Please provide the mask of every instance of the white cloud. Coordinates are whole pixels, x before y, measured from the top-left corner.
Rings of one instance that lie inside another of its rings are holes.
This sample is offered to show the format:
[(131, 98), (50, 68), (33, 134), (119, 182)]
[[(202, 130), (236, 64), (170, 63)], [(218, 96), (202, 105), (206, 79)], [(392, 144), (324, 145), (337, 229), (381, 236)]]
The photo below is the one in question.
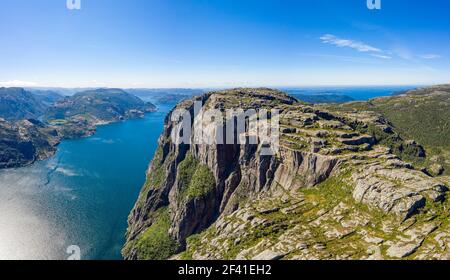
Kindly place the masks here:
[(432, 54), (427, 54), (419, 56), (424, 59), (434, 59), (441, 58), (441, 56), (440, 55)]
[(399, 57), (405, 60), (411, 61), (415, 61), (414, 60), (416, 56), (414, 55), (410, 49), (405, 46), (401, 45), (398, 45), (393, 48), (392, 52)]
[(0, 86), (3, 87), (29, 87), (36, 86), (37, 84), (33, 82), (22, 81), (18, 80), (11, 80), (13, 81), (0, 82)]
[(326, 34), (320, 37), (323, 43), (331, 44), (340, 47), (346, 47), (354, 49), (360, 52), (378, 52), (378, 53), (382, 52), (382, 50), (378, 48), (374, 47), (362, 42), (347, 39), (343, 39), (339, 38), (334, 35), (330, 34)]
[(370, 54), (374, 57), (385, 59), (391, 59), (392, 57), (387, 55), (375, 54)]

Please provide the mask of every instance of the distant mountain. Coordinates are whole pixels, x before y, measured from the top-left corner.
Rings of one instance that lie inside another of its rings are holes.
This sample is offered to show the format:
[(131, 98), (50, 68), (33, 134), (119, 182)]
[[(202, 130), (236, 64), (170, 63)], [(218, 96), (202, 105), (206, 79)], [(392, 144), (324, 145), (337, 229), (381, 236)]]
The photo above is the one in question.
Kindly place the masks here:
[(126, 91), (136, 96), (149, 101), (160, 104), (168, 104), (177, 103), (181, 101), (189, 98), (193, 96), (202, 94), (207, 91), (203, 89), (180, 89), (174, 88), (172, 89), (126, 89)]
[(44, 91), (42, 92), (49, 91), (50, 91), (58, 93), (59, 95), (66, 96), (71, 96), (77, 93), (86, 91), (90, 90), (94, 90), (98, 88), (70, 88), (50, 87), (32, 87), (30, 88), (26, 88), (24, 89), (31, 92), (40, 91)]
[(311, 95), (303, 94), (292, 94), (292, 96), (293, 96), (300, 100), (305, 102), (314, 104), (325, 103), (344, 103), (354, 101), (354, 99), (350, 97), (345, 95), (333, 94), (315, 94)]
[(97, 89), (95, 90), (90, 90), (78, 93), (70, 97), (66, 97), (48, 109), (45, 115), (45, 120), (65, 120), (75, 118), (91, 119), (95, 123), (110, 122), (130, 118), (142, 116), (146, 112), (156, 111), (156, 107), (151, 103), (145, 102), (139, 98), (120, 89)]
[(36, 96), (22, 88), (0, 88), (0, 117), (6, 120), (13, 121), (32, 118), (39, 118), (45, 111), (47, 106)]
[(167, 94), (163, 95), (160, 95), (154, 98), (154, 101), (159, 104), (169, 104), (178, 103), (184, 100), (188, 99), (192, 97), (191, 95), (177, 94)]
[(51, 106), (58, 101), (64, 99), (64, 96), (55, 91), (51, 90), (30, 90), (30, 91), (35, 97), (35, 98), (46, 106)]

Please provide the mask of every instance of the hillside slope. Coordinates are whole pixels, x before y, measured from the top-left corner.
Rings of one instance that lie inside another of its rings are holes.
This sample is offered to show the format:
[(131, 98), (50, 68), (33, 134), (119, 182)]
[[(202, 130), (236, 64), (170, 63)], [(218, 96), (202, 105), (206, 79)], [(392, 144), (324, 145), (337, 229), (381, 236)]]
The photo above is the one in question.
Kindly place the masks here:
[(56, 148), (59, 143), (59, 138), (56, 130), (47, 127), (38, 121), (34, 120), (25, 120), (14, 122), (8, 122), (0, 118), (0, 169), (5, 168), (19, 167), (33, 163), (37, 160), (41, 160), (53, 155), (56, 151)]
[(97, 125), (105, 124), (127, 119), (143, 117), (145, 113), (156, 111), (156, 107), (151, 103), (142, 101), (141, 99), (120, 89), (98, 89), (94, 90), (90, 90), (78, 93), (57, 102), (46, 111), (44, 118), (49, 124), (57, 129), (61, 137), (65, 139), (70, 139), (89, 136), (95, 133)]
[[(376, 112), (336, 110), (301, 103), (279, 91), (267, 89), (236, 89), (209, 93), (177, 105), (190, 112), (194, 111), (194, 100), (202, 101), (205, 108), (224, 109), (280, 109), (281, 134), (279, 151), (274, 155), (260, 155), (264, 145), (241, 144), (228, 145), (186, 144), (177, 145), (171, 141), (171, 134), (179, 129), (178, 124), (167, 117), (157, 152), (148, 170), (147, 179), (134, 208), (130, 214), (127, 241), (123, 249), (125, 259), (356, 259), (449, 258), (450, 230), (447, 195), (449, 181), (447, 177), (434, 178), (402, 160), (406, 158), (420, 161), (425, 151), (416, 142), (404, 140), (384, 117)], [(202, 124), (200, 131), (213, 136), (223, 132), (223, 127), (212, 121)], [(198, 129), (194, 120), (193, 130)]]
[(395, 128), (404, 138), (415, 140), (426, 148), (427, 154), (422, 161), (418, 163), (425, 168), (433, 175), (439, 175), (443, 173), (450, 176), (450, 85), (440, 85), (425, 88), (421, 88), (400, 93), (395, 96), (378, 98), (365, 102), (359, 102), (344, 104), (334, 109), (337, 109), (350, 111), (356, 109), (363, 111), (373, 111), (383, 115), (390, 121)]
[(78, 93), (70, 97), (67, 97), (63, 100), (58, 102), (47, 111), (45, 118), (50, 120), (57, 119), (67, 119), (79, 116), (96, 119), (101, 122), (115, 121), (127, 118), (139, 116), (146, 112), (155, 111), (155, 106), (150, 103), (146, 103), (139, 98), (120, 89), (97, 89)]
[(0, 118), (11, 121), (15, 121), (30, 118), (35, 119), (41, 116), (45, 112), (46, 106), (32, 94), (22, 88), (0, 88)]

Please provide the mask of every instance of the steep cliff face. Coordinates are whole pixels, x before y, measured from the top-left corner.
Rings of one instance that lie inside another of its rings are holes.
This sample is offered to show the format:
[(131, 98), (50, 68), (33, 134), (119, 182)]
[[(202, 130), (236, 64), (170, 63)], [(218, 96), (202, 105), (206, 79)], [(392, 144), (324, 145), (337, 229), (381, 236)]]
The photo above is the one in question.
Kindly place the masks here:
[[(262, 153), (268, 143), (197, 144), (193, 134), (190, 144), (175, 144), (170, 136), (179, 130), (179, 123), (167, 117), (157, 152), (148, 170), (147, 181), (130, 216), (126, 244), (122, 252), (126, 259), (154, 259), (177, 258), (202, 259), (227, 259), (334, 258), (405, 257), (398, 252), (410, 244), (401, 238), (399, 228), (406, 223), (424, 225), (417, 217), (424, 217), (434, 211), (436, 216), (445, 215), (440, 209), (445, 202), (447, 187), (443, 180), (433, 178), (402, 161), (403, 157), (420, 157), (422, 148), (416, 143), (404, 141), (386, 119), (372, 112), (352, 112), (330, 111), (299, 102), (281, 92), (268, 89), (237, 89), (210, 93), (177, 105), (192, 114), (192, 130), (200, 130), (210, 136), (227, 135), (226, 127), (233, 118), (227, 119), (225, 127), (212, 120), (197, 126), (199, 117), (204, 117), (203, 110), (196, 114), (194, 100), (201, 101), (205, 109), (280, 110), (280, 139), (274, 154), (268, 155)], [(251, 137), (251, 125), (246, 124), (246, 137)], [(418, 251), (416, 247), (404, 256)], [(394, 253), (386, 253), (392, 246)], [(239, 137), (234, 129), (233, 138)], [(397, 251), (393, 246), (401, 247)]]

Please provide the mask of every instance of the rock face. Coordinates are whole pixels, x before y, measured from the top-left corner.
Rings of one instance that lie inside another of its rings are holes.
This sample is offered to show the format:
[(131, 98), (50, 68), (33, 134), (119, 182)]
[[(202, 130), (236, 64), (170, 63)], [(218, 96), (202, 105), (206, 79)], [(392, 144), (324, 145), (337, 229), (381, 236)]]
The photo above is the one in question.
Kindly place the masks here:
[(352, 196), (357, 202), (361, 202), (378, 207), (387, 213), (393, 213), (406, 219), (412, 215), (417, 209), (423, 207), (427, 200), (435, 202), (442, 201), (445, 197), (445, 193), (448, 189), (444, 184), (437, 180), (431, 178), (422, 172), (399, 167), (388, 162), (383, 163), (377, 162), (358, 170), (351, 176), (356, 185)]
[[(157, 152), (148, 170), (147, 181), (129, 218), (129, 226), (123, 254), (126, 259), (171, 258), (204, 259), (301, 259), (398, 258), (410, 256), (420, 251), (423, 241), (416, 247), (407, 244), (420, 240), (406, 241), (402, 232), (421, 226), (432, 216), (441, 218), (449, 214), (438, 209), (446, 202), (447, 183), (414, 169), (412, 165), (402, 161), (404, 147), (413, 145), (408, 141), (404, 141), (386, 119), (372, 112), (347, 112), (303, 104), (281, 92), (268, 89), (237, 89), (210, 93), (178, 104), (177, 109), (184, 109), (194, 117), (194, 100), (201, 101), (204, 108), (222, 110), (235, 108), (265, 110), (280, 109), (280, 139), (278, 148), (273, 155), (263, 155), (264, 144), (196, 144), (192, 135), (190, 144), (175, 144), (170, 136), (175, 132), (179, 133), (179, 123), (167, 117)], [(215, 137), (227, 130), (212, 120), (201, 126), (202, 133)], [(165, 229), (155, 226), (161, 219), (161, 213), (168, 213), (168, 221)], [(192, 131), (198, 130), (197, 119), (203, 116), (201, 111), (192, 120)], [(251, 137), (251, 125), (246, 125), (246, 136)]]

